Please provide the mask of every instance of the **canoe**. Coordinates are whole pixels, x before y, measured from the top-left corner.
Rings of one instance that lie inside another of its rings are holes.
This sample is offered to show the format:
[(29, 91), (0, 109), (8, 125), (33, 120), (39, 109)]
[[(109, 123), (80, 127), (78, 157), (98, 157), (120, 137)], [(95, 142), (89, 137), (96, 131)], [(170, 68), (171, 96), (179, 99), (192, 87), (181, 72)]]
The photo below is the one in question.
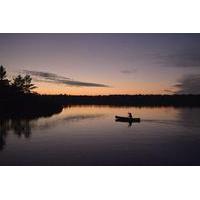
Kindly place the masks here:
[(123, 122), (140, 122), (140, 118), (131, 118), (127, 117), (115, 116), (116, 121)]

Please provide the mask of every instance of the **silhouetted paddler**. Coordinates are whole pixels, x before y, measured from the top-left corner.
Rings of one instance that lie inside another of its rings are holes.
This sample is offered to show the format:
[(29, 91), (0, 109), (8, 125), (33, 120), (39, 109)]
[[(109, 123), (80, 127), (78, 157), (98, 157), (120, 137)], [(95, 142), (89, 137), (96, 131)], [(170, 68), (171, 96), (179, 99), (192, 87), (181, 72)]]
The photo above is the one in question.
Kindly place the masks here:
[(130, 113), (128, 113), (129, 118), (133, 118), (132, 114)]

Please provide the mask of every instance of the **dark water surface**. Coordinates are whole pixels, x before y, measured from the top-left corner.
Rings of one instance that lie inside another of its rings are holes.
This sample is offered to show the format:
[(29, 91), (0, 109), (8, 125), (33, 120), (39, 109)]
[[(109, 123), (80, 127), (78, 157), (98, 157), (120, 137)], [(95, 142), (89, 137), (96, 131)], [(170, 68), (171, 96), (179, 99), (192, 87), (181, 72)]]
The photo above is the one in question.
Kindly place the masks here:
[[(0, 165), (200, 165), (200, 108), (150, 108), (120, 107), (76, 106), (74, 107), (64, 108), (62, 112), (46, 118), (42, 117), (37, 119), (0, 119)], [(115, 122), (114, 117), (118, 115), (126, 116), (128, 112), (132, 112), (135, 117), (141, 117), (141, 123), (133, 123), (131, 126), (127, 123)]]

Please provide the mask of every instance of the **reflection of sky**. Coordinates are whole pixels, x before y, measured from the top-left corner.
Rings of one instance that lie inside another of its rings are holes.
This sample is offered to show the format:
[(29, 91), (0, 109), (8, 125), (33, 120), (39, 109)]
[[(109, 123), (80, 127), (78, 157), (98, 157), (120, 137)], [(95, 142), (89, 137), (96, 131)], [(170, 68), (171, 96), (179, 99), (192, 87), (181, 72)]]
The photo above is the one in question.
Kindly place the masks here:
[[(37, 91), (41, 93), (59, 93), (82, 94), (118, 94), (125, 93), (129, 94), (142, 93), (164, 93), (172, 91), (176, 91), (175, 84), (179, 83), (182, 77), (200, 73), (200, 34), (189, 34), (0, 34), (0, 59), (2, 64), (13, 74), (22, 70), (42, 71), (52, 73), (69, 78), (74, 81), (109, 85), (110, 87), (89, 87), (80, 85), (77, 87), (70, 85), (53, 82), (36, 82), (38, 87)], [(196, 82), (195, 88), (197, 91), (199, 87)], [(180, 91), (185, 91), (183, 87)]]

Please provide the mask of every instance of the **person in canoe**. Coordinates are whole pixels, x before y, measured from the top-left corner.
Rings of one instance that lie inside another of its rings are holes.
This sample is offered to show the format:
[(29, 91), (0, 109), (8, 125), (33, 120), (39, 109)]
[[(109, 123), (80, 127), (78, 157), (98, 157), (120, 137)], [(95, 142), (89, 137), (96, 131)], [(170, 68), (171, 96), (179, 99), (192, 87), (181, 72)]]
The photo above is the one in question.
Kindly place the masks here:
[(131, 113), (128, 113), (128, 116), (131, 120), (133, 117)]

